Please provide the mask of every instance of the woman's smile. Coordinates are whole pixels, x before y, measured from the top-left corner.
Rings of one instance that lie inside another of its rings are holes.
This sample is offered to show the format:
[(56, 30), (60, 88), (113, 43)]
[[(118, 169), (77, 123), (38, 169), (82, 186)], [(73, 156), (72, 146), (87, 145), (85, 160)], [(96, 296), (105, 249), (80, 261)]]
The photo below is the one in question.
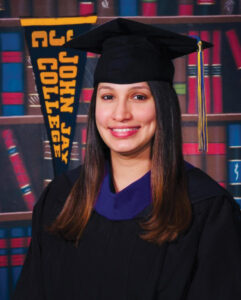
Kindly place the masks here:
[(110, 128), (111, 134), (116, 137), (119, 138), (126, 138), (131, 136), (137, 133), (137, 132), (140, 128), (139, 126), (137, 127), (120, 127)]

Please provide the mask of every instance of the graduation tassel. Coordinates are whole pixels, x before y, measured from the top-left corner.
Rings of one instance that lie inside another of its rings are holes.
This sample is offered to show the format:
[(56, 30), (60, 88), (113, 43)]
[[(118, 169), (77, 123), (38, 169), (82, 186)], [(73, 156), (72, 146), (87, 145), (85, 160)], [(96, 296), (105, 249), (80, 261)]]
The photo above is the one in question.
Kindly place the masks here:
[(199, 147), (199, 151), (203, 152), (207, 152), (208, 150), (208, 141), (207, 126), (206, 105), (205, 97), (204, 78), (204, 69), (203, 58), (202, 43), (201, 39), (196, 37), (198, 40), (198, 59), (197, 68), (198, 68), (197, 72), (198, 78), (198, 129)]

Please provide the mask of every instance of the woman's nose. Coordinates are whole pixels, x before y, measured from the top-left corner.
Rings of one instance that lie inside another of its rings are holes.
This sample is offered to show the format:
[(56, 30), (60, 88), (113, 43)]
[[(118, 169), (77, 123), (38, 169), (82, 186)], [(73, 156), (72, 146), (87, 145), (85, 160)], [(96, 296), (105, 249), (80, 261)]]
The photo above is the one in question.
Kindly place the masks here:
[(117, 100), (119, 101), (116, 101), (113, 111), (113, 115), (112, 115), (114, 120), (119, 121), (123, 121), (128, 120), (130, 119), (132, 115), (131, 113), (131, 109), (127, 101)]

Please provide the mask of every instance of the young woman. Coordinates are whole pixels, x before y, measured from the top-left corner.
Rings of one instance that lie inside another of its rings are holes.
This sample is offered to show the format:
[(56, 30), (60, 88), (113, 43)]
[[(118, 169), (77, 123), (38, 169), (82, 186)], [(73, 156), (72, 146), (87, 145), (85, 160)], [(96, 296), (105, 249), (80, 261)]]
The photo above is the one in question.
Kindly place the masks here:
[(182, 154), (181, 119), (177, 96), (172, 86), (173, 69), (171, 58), (197, 50), (194, 39), (128, 20), (116, 19), (93, 30), (70, 42), (69, 46), (102, 54), (94, 75), (94, 90), (89, 112), (86, 157), (83, 165), (53, 180), (44, 192), (34, 209), (32, 242), (14, 295), (15, 300), (42, 299), (127, 300), (214, 300), (241, 299), (241, 253), (240, 210), (230, 194), (200, 170), (184, 162)]

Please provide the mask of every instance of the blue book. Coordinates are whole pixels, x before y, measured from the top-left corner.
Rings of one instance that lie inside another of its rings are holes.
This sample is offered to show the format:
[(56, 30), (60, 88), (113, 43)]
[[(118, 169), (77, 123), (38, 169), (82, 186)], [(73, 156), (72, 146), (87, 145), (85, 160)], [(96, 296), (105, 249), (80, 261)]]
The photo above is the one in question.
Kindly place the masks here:
[(119, 0), (119, 16), (137, 16), (138, 14), (138, 1), (136, 0)]
[(9, 300), (9, 290), (8, 263), (8, 256), (7, 237), (7, 229), (5, 228), (0, 228), (0, 299), (3, 300)]
[(25, 226), (18, 226), (20, 227), (16, 227), (10, 228), (10, 246), (11, 246), (10, 250), (11, 270), (12, 287), (13, 289), (14, 290), (20, 274), (22, 269), (22, 268), (25, 258), (27, 250), (27, 227)]
[(241, 124), (235, 123), (231, 124), (228, 124), (227, 128), (228, 138), (228, 188), (234, 198), (240, 206), (241, 208)]
[(1, 43), (1, 79), (2, 113), (4, 116), (15, 115), (24, 115), (24, 74), (23, 51), (23, 46), (22, 35), (20, 31), (18, 32), (2, 32), (0, 36)]

